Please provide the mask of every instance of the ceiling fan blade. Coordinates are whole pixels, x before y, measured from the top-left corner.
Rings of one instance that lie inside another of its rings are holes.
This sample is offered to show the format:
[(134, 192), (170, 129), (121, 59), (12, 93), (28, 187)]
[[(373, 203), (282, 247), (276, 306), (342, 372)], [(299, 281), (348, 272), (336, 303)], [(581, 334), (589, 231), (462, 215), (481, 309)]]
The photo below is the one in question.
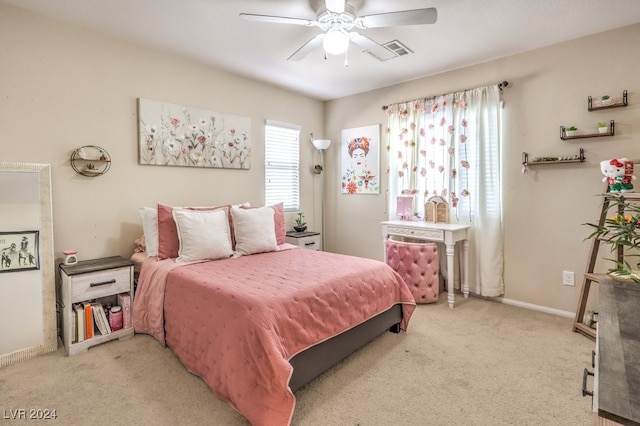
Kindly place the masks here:
[(305, 19), (286, 17), (264, 15), (254, 14), (242, 13), (238, 16), (246, 20), (262, 22), (274, 23), (289, 24), (305, 26), (317, 26), (317, 21), (313, 21)]
[(288, 58), (287, 60), (295, 61), (299, 61), (303, 59), (309, 53), (316, 48), (322, 45), (322, 42), (325, 36), (325, 33), (321, 33), (316, 36), (301, 47)]
[(437, 20), (437, 8), (425, 8), (423, 9), (410, 10), (393, 12), (363, 16), (356, 19), (356, 24), (358, 28), (374, 28), (407, 25), (411, 25), (434, 24)]
[(346, 0), (325, 0), (325, 5), (326, 9), (334, 13), (338, 13), (339, 14), (344, 13)]
[(349, 33), (351, 41), (352, 41), (363, 49), (363, 51), (367, 51), (381, 60), (384, 61), (391, 59), (397, 56), (397, 55), (378, 43), (356, 32), (351, 32)]

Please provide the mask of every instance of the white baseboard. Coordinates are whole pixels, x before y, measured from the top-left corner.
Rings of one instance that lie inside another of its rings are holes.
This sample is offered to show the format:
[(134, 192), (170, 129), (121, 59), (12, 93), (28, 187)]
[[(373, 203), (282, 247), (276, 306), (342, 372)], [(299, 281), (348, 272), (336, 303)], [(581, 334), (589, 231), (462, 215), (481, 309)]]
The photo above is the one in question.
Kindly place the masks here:
[(497, 302), (520, 307), (533, 310), (551, 314), (569, 318), (575, 318), (575, 313), (573, 312), (565, 311), (557, 309), (539, 305), (528, 303), (506, 298), (494, 297), (486, 297), (486, 299)]

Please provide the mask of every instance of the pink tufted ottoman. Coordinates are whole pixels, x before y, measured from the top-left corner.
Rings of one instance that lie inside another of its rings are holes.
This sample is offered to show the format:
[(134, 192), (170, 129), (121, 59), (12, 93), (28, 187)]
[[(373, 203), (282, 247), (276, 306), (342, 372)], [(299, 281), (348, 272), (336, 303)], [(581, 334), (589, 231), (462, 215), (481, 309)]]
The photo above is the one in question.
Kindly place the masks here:
[(437, 243), (413, 243), (387, 240), (386, 247), (386, 263), (399, 274), (404, 280), (413, 294), (416, 303), (429, 303), (438, 301), (439, 289), (439, 261), (437, 247)]

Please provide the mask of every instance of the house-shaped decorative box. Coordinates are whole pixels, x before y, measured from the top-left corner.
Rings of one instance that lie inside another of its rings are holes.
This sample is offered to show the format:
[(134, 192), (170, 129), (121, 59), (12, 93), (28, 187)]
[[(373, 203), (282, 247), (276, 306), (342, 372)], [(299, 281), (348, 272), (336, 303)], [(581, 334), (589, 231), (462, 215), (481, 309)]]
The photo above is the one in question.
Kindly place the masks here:
[(439, 196), (431, 196), (425, 203), (425, 221), (433, 223), (449, 223), (449, 203), (443, 198)]

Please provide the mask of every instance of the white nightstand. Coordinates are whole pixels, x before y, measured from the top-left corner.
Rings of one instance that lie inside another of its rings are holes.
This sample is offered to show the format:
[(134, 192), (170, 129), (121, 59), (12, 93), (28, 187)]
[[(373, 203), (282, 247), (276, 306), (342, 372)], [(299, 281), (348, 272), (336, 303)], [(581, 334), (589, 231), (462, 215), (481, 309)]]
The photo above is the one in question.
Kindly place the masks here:
[[(133, 321), (133, 262), (118, 256), (84, 261), (71, 265), (60, 264), (61, 284), (62, 318), (62, 340), (69, 356), (88, 350), (92, 346), (115, 339), (121, 339), (134, 336)], [(74, 311), (74, 306), (89, 302), (96, 302), (105, 305), (122, 305), (123, 317), (128, 314), (128, 318), (122, 322), (128, 326), (116, 331), (112, 331), (108, 334), (101, 334), (95, 325), (92, 338), (78, 338), (76, 325), (77, 317)]]
[(286, 243), (292, 244), (301, 247), (314, 250), (321, 250), (321, 234), (318, 232), (304, 231), (306, 232), (286, 232)]

